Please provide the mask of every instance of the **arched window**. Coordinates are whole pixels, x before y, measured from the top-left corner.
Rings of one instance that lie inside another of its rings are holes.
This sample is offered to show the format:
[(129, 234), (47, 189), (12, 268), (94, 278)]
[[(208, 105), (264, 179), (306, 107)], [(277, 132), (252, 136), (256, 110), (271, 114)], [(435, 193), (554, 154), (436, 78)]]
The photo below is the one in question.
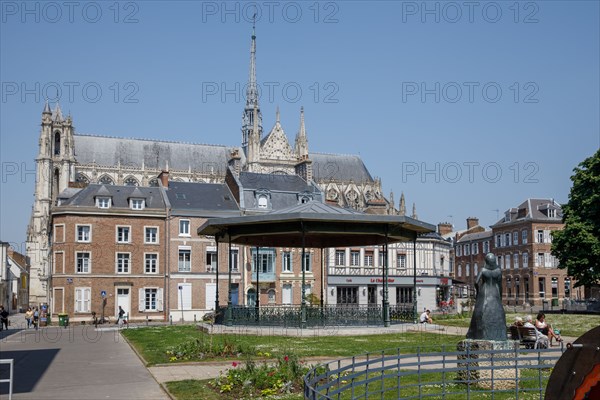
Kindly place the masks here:
[(60, 155), (61, 137), (60, 133), (58, 130), (54, 135), (54, 155)]
[(153, 187), (157, 187), (159, 186), (158, 179), (154, 178), (149, 181), (149, 186)]
[(271, 304), (275, 304), (276, 297), (276, 293), (275, 289), (269, 289), (268, 292), (268, 303)]
[(131, 176), (128, 176), (124, 181), (124, 185), (127, 186), (139, 186), (139, 183), (135, 177)]
[(88, 177), (85, 174), (81, 173), (77, 173), (76, 181), (79, 182), (85, 183), (89, 183), (90, 181)]
[(256, 306), (256, 291), (254, 288), (250, 288), (247, 292), (247, 306), (252, 307)]
[(102, 184), (110, 185), (114, 185), (114, 181), (113, 180), (110, 176), (106, 175), (104, 175), (99, 179), (99, 183)]

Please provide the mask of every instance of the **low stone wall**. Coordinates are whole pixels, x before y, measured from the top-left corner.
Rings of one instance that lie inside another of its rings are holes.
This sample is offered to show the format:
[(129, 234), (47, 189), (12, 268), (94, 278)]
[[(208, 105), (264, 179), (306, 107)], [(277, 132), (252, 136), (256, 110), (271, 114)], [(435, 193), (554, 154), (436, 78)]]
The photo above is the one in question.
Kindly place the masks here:
[[(465, 339), (457, 344), (457, 350), (463, 352), (470, 351), (477, 352), (484, 351), (484, 353), (458, 355), (458, 367), (464, 369), (458, 372), (457, 379), (465, 383), (477, 386), (486, 389), (514, 389), (518, 383), (520, 376), (520, 371), (515, 369), (514, 360), (508, 360), (504, 361), (506, 357), (504, 354), (485, 353), (486, 350), (515, 350), (519, 345), (519, 341), (498, 341)], [(461, 363), (460, 360), (467, 360), (471, 361)]]

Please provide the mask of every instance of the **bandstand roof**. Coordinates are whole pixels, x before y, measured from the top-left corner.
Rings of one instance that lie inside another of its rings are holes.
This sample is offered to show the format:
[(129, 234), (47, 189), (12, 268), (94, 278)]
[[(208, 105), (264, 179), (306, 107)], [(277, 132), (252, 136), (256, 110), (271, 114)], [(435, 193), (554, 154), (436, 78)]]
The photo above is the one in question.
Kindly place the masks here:
[(386, 233), (388, 243), (414, 240), (418, 235), (435, 231), (435, 226), (406, 216), (367, 214), (314, 201), (264, 214), (225, 218), (210, 219), (197, 229), (197, 234), (215, 236), (222, 240), (245, 245), (265, 247), (302, 247), (302, 234), (304, 231), (304, 247), (313, 248), (320, 248), (377, 245), (386, 244)]

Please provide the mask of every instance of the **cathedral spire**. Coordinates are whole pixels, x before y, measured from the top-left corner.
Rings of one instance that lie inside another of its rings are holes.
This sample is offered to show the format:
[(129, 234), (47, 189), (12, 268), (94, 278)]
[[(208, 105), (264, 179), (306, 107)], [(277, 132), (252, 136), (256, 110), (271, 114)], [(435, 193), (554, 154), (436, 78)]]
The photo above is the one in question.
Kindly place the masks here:
[(411, 218), (415, 219), (419, 219), (418, 218), (416, 211), (416, 205), (417, 204), (413, 203), (412, 215)]
[(63, 117), (61, 109), (59, 104), (57, 101), (55, 108), (53, 112), (53, 120), (58, 122), (62, 122), (63, 121)]
[(406, 211), (405, 198), (404, 194), (402, 191), (399, 206), (399, 214), (400, 216), (404, 216), (406, 215)]
[(299, 131), (296, 136), (295, 142), (295, 146), (296, 154), (298, 158), (308, 157), (308, 140), (306, 134), (304, 116), (304, 109), (305, 108), (301, 107), (300, 123), (300, 127)]
[[(256, 13), (253, 18), (253, 28), (251, 42), (249, 77), (246, 92), (246, 103), (243, 114), (242, 135), (242, 146), (246, 152), (247, 149), (249, 138), (254, 128), (254, 116), (256, 113), (258, 120), (258, 128), (260, 136), (262, 136), (262, 116), (260, 112), (258, 90), (256, 75), (256, 38), (255, 29)], [(257, 113), (253, 112), (256, 107)]]
[(43, 114), (51, 114), (51, 112), (48, 100), (46, 100), (45, 102), (44, 111), (43, 109)]
[(277, 106), (276, 111), (276, 123), (279, 124), (280, 124), (280, 111), (279, 106)]

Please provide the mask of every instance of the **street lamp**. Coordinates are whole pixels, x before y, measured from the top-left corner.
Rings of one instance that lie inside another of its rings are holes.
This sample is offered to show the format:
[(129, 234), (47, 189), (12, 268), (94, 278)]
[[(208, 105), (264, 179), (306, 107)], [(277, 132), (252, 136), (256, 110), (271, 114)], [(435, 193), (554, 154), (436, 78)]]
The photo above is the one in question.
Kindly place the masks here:
[(180, 292), (179, 294), (180, 296), (181, 317), (181, 321), (184, 322), (184, 317), (183, 300), (183, 285), (178, 285), (178, 288)]

